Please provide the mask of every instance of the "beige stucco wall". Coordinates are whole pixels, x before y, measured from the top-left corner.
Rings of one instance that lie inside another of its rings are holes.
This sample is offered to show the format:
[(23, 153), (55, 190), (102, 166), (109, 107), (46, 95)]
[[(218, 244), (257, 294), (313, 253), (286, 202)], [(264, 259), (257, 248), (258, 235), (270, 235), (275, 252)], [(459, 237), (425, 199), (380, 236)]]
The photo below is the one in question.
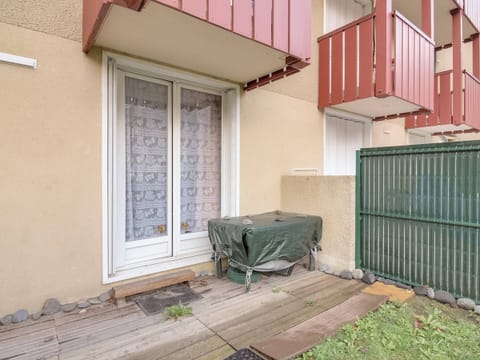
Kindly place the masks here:
[(242, 214), (265, 212), (281, 208), (281, 193), (280, 188), (281, 176), (290, 172), (292, 168), (316, 168), (323, 172), (323, 114), (317, 110), (316, 104), (260, 89), (242, 95), (241, 107), (240, 186), (240, 205)]
[(288, 211), (312, 214), (321, 216), (323, 220), (323, 231), (321, 243), (322, 250), (319, 254), (318, 259), (320, 263), (329, 265), (333, 271), (352, 270), (355, 266), (355, 177), (351, 176), (283, 176), (282, 181), (282, 209)]
[(270, 211), (281, 207), (281, 192), (280, 185), (282, 175), (289, 174), (292, 168), (316, 168), (323, 174), (324, 124), (324, 113), (317, 108), (318, 62), (317, 38), (323, 33), (323, 0), (313, 0), (312, 5), (311, 65), (305, 68), (301, 72), (242, 95), (241, 100), (241, 194), (240, 205), (242, 214)]
[(80, 41), (81, 37), (82, 15), (82, 0), (17, 0), (0, 0), (0, 22), (16, 25), (21, 27), (38, 31), (73, 40)]
[[(21, 2), (0, 0), (0, 51), (38, 59), (37, 70), (0, 62), (0, 106), (0, 161), (3, 175), (0, 179), (0, 252), (2, 256), (0, 263), (0, 316), (21, 308), (38, 311), (46, 298), (57, 297), (64, 303), (94, 296), (110, 287), (102, 285), (102, 184), (101, 51), (95, 48), (87, 56), (81, 52), (81, 0), (58, 0), (53, 7), (49, 1), (25, 1)], [(240, 203), (242, 213), (263, 212), (281, 207), (281, 176), (295, 167), (313, 167), (322, 170), (323, 128), (323, 115), (316, 107), (316, 86), (308, 85), (316, 80), (314, 64), (295, 82), (297, 91), (261, 88), (241, 95), (241, 190)], [(195, 271), (212, 271), (212, 262), (191, 267)], [(284, 86), (288, 89), (292, 86), (293, 75)], [(300, 87), (307, 96), (295, 94)]]
[(407, 133), (405, 129), (405, 121), (402, 117), (398, 119), (394, 119), (381, 121), (374, 121), (372, 124), (372, 147), (395, 146), (403, 145), (407, 144)]
[(0, 90), (0, 154), (2, 169), (0, 180), (0, 231), (2, 260), (0, 264), (0, 292), (2, 296), (0, 303), (0, 315), (20, 305), (35, 310), (35, 301), (63, 294), (73, 297), (91, 295), (100, 290), (101, 278), (101, 81), (100, 51), (93, 51), (88, 57), (82, 54), (80, 43), (0, 22), (2, 38), (12, 40), (3, 42), (2, 51), (37, 58), (39, 67), (35, 69), (0, 63), (0, 76), (2, 83)]

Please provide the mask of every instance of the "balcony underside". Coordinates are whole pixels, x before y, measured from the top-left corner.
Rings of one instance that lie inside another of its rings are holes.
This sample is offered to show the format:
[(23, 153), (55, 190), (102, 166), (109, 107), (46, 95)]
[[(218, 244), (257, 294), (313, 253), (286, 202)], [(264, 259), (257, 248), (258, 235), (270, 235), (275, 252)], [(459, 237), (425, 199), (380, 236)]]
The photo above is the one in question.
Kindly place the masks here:
[(366, 98), (344, 103), (332, 105), (331, 107), (337, 109), (362, 115), (374, 119), (384, 118), (386, 114), (393, 115), (411, 113), (422, 111), (423, 108), (395, 96), (382, 97), (384, 98), (372, 97)]
[(289, 54), (244, 37), (167, 6), (151, 1), (139, 12), (117, 5), (111, 5), (96, 35), (93, 45), (174, 66), (207, 75), (240, 83), (245, 83), (285, 67), (286, 61)]

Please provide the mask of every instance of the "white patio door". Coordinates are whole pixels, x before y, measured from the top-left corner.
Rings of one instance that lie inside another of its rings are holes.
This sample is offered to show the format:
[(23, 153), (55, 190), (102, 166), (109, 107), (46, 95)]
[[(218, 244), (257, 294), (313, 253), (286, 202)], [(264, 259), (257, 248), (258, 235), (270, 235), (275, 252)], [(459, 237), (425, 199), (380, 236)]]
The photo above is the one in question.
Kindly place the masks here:
[(116, 76), (116, 112), (113, 129), (113, 149), (115, 159), (113, 163), (113, 271), (118, 272), (161, 261), (170, 261), (209, 251), (210, 245), (208, 240), (207, 225), (209, 219), (221, 216), (222, 117), (222, 97), (221, 93), (172, 81), (164, 80), (117, 69)]
[(118, 70), (117, 75), (117, 107), (114, 140), (116, 158), (114, 170), (114, 209), (117, 213), (114, 217), (114, 264), (117, 269), (151, 259), (172, 256), (172, 138), (172, 83)]

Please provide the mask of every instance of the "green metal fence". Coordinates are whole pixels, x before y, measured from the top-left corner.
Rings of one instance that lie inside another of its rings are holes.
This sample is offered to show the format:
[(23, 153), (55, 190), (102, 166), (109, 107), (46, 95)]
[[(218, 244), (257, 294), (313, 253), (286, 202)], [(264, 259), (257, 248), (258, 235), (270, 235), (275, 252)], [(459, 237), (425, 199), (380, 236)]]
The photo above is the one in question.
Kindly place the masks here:
[(414, 285), (428, 285), (436, 289), (448, 290), (458, 296), (467, 296), (480, 303), (480, 141), (473, 142), (449, 143), (396, 147), (364, 149), (357, 152), (356, 247), (356, 265), (382, 276)]

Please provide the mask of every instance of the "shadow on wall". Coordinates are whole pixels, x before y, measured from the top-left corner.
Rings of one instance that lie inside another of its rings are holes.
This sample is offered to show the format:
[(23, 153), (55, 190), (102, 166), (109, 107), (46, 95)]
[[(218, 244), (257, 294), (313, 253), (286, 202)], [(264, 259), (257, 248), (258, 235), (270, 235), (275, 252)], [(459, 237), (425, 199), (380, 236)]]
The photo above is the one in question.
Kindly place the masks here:
[(281, 184), (281, 209), (285, 211), (317, 215), (323, 217), (323, 231), (321, 243), (322, 250), (319, 254), (319, 263), (328, 265), (333, 271), (351, 270), (355, 269), (355, 176), (283, 176)]

